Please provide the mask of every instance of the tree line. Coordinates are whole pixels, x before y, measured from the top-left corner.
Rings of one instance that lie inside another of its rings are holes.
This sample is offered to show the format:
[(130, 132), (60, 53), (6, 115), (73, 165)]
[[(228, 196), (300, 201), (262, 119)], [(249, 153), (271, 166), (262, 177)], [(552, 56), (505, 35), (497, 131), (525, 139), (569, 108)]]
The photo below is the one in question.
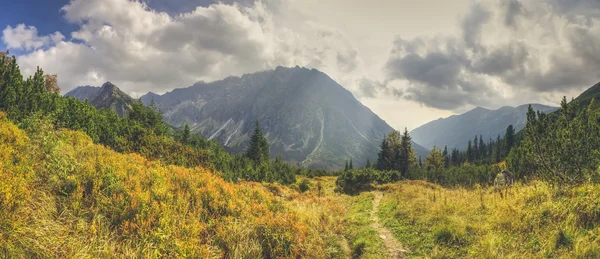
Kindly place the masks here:
[(600, 161), (600, 109), (593, 98), (588, 104), (575, 101), (567, 102), (566, 98), (562, 98), (560, 109), (549, 114), (533, 110), (532, 106), (528, 107), (526, 128), (517, 133), (512, 125), (508, 126), (503, 137), (499, 136), (494, 140), (483, 141), (482, 135), (477, 136), (462, 150), (434, 147), (424, 160), (420, 157), (416, 161), (410, 142), (410, 137), (406, 129), (403, 134), (394, 131), (385, 136), (382, 142), (377, 161), (374, 165), (359, 169), (348, 167), (340, 173), (337, 183), (338, 190), (346, 192), (356, 192), (368, 187), (372, 183), (386, 183), (402, 179), (425, 180), (447, 186), (460, 186), (491, 185), (496, 175), (503, 169), (512, 171), (516, 180), (525, 181), (537, 179), (560, 185), (600, 181), (599, 165)]
[(235, 181), (256, 181), (277, 182), (288, 184), (296, 182), (295, 175), (317, 176), (327, 174), (324, 170), (313, 170), (287, 165), (280, 156), (270, 161), (268, 147), (257, 121), (248, 151), (244, 154), (233, 155), (229, 153), (216, 141), (210, 141), (200, 135), (191, 133), (188, 125), (184, 125), (182, 129), (176, 129), (167, 125), (157, 107), (153, 105), (146, 106), (137, 100), (125, 115), (121, 116), (109, 109), (97, 109), (86, 101), (81, 101), (74, 98), (61, 96), (56, 75), (46, 75), (39, 66), (33, 77), (24, 78), (14, 56), (10, 57), (8, 52), (0, 52), (0, 109), (6, 112), (10, 120), (22, 126), (32, 119), (41, 119), (50, 121), (56, 128), (65, 128), (84, 132), (96, 143), (102, 144), (122, 153), (137, 153), (149, 159), (162, 161), (163, 163), (190, 167), (201, 166), (218, 171), (224, 179)]

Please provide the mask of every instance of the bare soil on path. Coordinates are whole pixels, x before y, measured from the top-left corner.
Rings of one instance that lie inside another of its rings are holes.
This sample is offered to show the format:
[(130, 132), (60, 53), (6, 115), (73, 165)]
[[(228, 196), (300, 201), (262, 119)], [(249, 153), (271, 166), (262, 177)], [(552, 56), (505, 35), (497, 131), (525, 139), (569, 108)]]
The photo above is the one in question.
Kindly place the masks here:
[(403, 249), (400, 243), (393, 235), (389, 229), (385, 227), (380, 223), (378, 215), (379, 207), (383, 194), (378, 191), (374, 191), (373, 208), (371, 212), (372, 226), (378, 233), (388, 251), (390, 258), (405, 258), (405, 254), (408, 250)]

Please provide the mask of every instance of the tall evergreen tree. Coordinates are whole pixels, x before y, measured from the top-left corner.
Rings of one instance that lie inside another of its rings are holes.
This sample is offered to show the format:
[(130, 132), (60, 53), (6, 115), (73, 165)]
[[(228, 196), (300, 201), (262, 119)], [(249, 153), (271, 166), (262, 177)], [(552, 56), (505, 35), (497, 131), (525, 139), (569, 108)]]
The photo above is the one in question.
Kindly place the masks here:
[(366, 165), (365, 168), (371, 168), (372, 167), (370, 159), (367, 159)]
[(412, 148), (411, 139), (406, 127), (402, 136), (400, 145), (399, 156), (398, 154), (399, 159), (398, 163), (400, 172), (402, 177), (406, 178), (409, 174), (409, 172), (411, 165), (416, 164), (416, 156)]
[(353, 167), (353, 162), (351, 157), (349, 164), (349, 169), (351, 170), (355, 169)]
[(472, 162), (473, 160), (473, 151), (472, 144), (471, 140), (468, 141), (467, 152), (466, 150), (467, 154), (466, 153), (467, 157), (467, 161), (469, 162)]
[(450, 158), (448, 153), (447, 144), (444, 148), (444, 150), (442, 154), (444, 158), (445, 162), (445, 168), (448, 168), (450, 164)]
[(249, 147), (246, 153), (246, 156), (257, 164), (264, 162), (269, 160), (269, 148), (268, 143), (266, 139), (263, 135), (258, 120), (255, 124), (255, 129), (251, 138)]
[(484, 159), (486, 156), (486, 147), (481, 134), (479, 137), (479, 159)]
[(191, 134), (189, 125), (186, 123), (184, 123), (184, 127), (181, 138), (181, 142), (185, 144), (189, 143), (190, 137)]
[(515, 130), (513, 126), (514, 125), (509, 125), (506, 130), (505, 136), (504, 138), (505, 142), (505, 146), (504, 155), (507, 155), (515, 144)]
[(502, 157), (502, 142), (499, 134), (497, 137), (497, 139), (495, 145), (494, 154), (494, 158), (496, 163), (500, 162)]
[(394, 152), (392, 146), (391, 146), (387, 136), (385, 136), (380, 147), (380, 149), (376, 163), (377, 169), (383, 171), (387, 170), (391, 170), (393, 168), (393, 164)]

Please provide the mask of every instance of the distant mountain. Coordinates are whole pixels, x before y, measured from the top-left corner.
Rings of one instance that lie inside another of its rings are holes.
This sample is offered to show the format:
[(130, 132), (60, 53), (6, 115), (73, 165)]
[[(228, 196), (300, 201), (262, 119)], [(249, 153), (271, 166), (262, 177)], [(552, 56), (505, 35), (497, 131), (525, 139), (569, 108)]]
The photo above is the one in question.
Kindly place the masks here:
[(125, 93), (123, 92), (116, 86), (110, 82), (107, 82), (100, 87), (86, 86), (80, 86), (65, 94), (65, 96), (70, 96), (83, 101), (87, 99), (89, 103), (100, 109), (111, 109), (121, 115), (123, 115), (131, 109), (132, 105), (135, 100)]
[[(490, 138), (495, 139), (499, 135), (504, 136), (507, 127), (512, 124), (516, 131), (518, 131), (525, 127), (528, 105), (523, 105), (516, 107), (505, 106), (497, 110), (490, 110), (479, 107), (460, 115), (454, 115), (447, 118), (443, 118), (430, 122), (415, 129), (410, 133), (414, 141), (427, 148), (432, 148), (434, 145), (443, 148), (446, 144), (449, 149), (456, 148), (465, 149), (469, 140), (473, 140), (474, 136), (482, 135), (486, 143)], [(550, 113), (558, 108), (537, 104), (532, 104), (533, 109), (548, 113)]]
[[(369, 159), (375, 161), (382, 137), (393, 129), (389, 125), (361, 103), (348, 91), (322, 72), (299, 67), (291, 68), (278, 67), (274, 70), (245, 75), (241, 77), (229, 77), (223, 80), (209, 83), (199, 82), (188, 88), (176, 89), (163, 95), (149, 93), (140, 99), (147, 105), (153, 100), (156, 106), (163, 111), (165, 120), (173, 126), (180, 127), (185, 123), (189, 124), (192, 130), (212, 139), (216, 139), (232, 152), (240, 152), (246, 149), (255, 121), (259, 121), (270, 144), (272, 157), (281, 154), (285, 160), (315, 168), (339, 168), (343, 166), (346, 159), (353, 159), (354, 165), (361, 166)], [(422, 155), (428, 151), (414, 143), (414, 148)]]

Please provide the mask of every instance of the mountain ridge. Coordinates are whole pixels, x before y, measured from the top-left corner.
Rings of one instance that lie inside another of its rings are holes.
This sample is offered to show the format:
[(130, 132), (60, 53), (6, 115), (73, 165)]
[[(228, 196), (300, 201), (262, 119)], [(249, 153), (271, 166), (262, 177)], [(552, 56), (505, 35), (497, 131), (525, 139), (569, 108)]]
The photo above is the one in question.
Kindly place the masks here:
[[(435, 146), (442, 148), (447, 145), (449, 149), (457, 148), (462, 150), (466, 148), (469, 140), (473, 140), (474, 136), (482, 136), (486, 142), (491, 138), (494, 139), (499, 135), (503, 136), (507, 127), (512, 124), (516, 131), (518, 131), (525, 127), (526, 119), (526, 113), (529, 104), (525, 104), (514, 107), (510, 106), (504, 106), (494, 110), (489, 109), (482, 107), (477, 107), (464, 113), (434, 120), (412, 130), (411, 135), (414, 141), (427, 148)], [(531, 104), (534, 109), (547, 113), (555, 110), (558, 108), (540, 104)]]
[[(279, 66), (275, 69), (239, 76), (231, 76), (224, 79), (211, 82), (198, 82), (187, 88), (178, 88), (161, 95), (149, 93), (140, 98), (144, 104), (149, 104), (153, 99), (156, 106), (164, 112), (165, 121), (176, 127), (180, 127), (185, 123), (189, 124), (193, 132), (199, 133), (210, 139), (216, 139), (228, 149), (234, 152), (241, 152), (245, 149), (254, 121), (259, 121), (271, 146), (271, 156), (282, 154), (285, 160), (317, 168), (342, 168), (345, 160), (353, 159), (355, 165), (360, 166), (366, 163), (367, 159), (374, 161), (383, 136), (394, 129), (356, 99), (350, 92), (321, 71), (298, 67), (288, 68)], [(417, 144), (413, 143), (419, 155), (425, 155), (428, 151)]]

